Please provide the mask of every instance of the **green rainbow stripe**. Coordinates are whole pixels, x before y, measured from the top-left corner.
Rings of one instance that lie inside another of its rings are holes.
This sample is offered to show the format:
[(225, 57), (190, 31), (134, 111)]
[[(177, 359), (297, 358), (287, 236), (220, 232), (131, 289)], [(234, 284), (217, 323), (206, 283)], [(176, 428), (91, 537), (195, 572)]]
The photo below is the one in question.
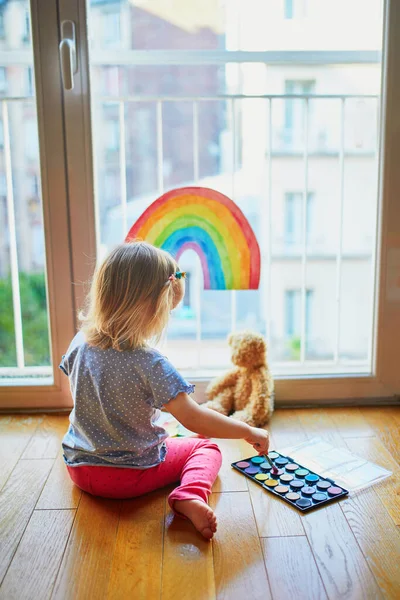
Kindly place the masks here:
[(185, 248), (192, 248), (197, 252), (202, 263), (205, 285), (205, 289), (258, 289), (260, 276), (260, 252), (256, 238), (246, 218), (234, 202), (219, 192), (205, 188), (181, 188), (167, 193), (151, 204), (131, 228), (126, 239), (142, 239), (168, 251), (177, 258)]

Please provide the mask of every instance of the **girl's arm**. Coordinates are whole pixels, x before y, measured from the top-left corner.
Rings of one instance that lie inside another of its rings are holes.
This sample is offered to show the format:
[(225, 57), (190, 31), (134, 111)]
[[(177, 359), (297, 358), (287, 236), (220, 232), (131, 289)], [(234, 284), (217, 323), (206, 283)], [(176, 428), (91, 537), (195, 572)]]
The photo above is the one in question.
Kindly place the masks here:
[(269, 446), (269, 436), (267, 431), (251, 427), (245, 423), (233, 420), (218, 413), (200, 406), (185, 393), (180, 393), (173, 399), (169, 401), (165, 408), (185, 427), (191, 431), (207, 437), (231, 439), (244, 439), (249, 443), (261, 454), (267, 453)]

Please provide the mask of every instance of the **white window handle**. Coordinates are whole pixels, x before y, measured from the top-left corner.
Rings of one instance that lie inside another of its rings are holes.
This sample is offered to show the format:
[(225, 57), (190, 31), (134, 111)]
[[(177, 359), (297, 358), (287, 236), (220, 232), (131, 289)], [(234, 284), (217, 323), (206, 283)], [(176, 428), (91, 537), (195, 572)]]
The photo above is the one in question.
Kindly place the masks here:
[(61, 41), (59, 46), (60, 60), (63, 83), (65, 90), (72, 90), (74, 87), (74, 76), (77, 72), (76, 47), (75, 25), (73, 21), (63, 21), (61, 24)]

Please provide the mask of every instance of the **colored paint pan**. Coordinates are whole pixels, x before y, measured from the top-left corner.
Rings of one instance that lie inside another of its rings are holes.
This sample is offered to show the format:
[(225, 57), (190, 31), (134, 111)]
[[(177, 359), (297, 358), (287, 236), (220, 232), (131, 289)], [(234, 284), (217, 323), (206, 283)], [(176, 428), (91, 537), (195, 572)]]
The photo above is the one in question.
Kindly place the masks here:
[(274, 479), (269, 479), (265, 481), (264, 484), (266, 487), (273, 488), (277, 486), (278, 486), (278, 481)]
[(278, 467), (282, 467), (288, 464), (288, 459), (279, 457), (275, 461), (275, 465)]
[(314, 487), (308, 486), (304, 486), (301, 490), (302, 495), (309, 497), (314, 496), (312, 495), (316, 493), (316, 488)]
[(270, 471), (272, 467), (270, 465), (268, 462), (265, 462), (260, 464), (260, 468), (264, 471)]
[(336, 496), (342, 493), (342, 488), (336, 487), (337, 486), (332, 486), (327, 489), (327, 492), (329, 496)]
[(304, 481), (296, 480), (296, 479), (289, 483), (291, 484), (290, 485), (291, 489), (296, 490), (300, 490), (304, 485)]
[(255, 475), (255, 479), (259, 481), (265, 481), (269, 479), (269, 475), (266, 473), (258, 473)]
[(285, 483), (289, 483), (289, 482), (293, 481), (294, 477), (293, 475), (283, 473), (280, 477), (280, 481)]
[(327, 495), (326, 494), (321, 492), (317, 492), (312, 496), (312, 500), (315, 502), (321, 502), (327, 499)]
[(332, 485), (330, 482), (321, 480), (317, 482), (317, 489), (322, 491), (326, 491)]
[(312, 501), (307, 498), (300, 498), (300, 499), (296, 501), (296, 505), (302, 508), (306, 508), (311, 506), (312, 505)]
[(305, 480), (307, 484), (311, 486), (316, 484), (317, 481), (319, 481), (319, 477), (317, 475), (313, 474), (309, 473), (311, 474), (306, 475)]
[(249, 466), (249, 467), (245, 469), (245, 472), (250, 475), (254, 475), (258, 473), (259, 473), (259, 468), (255, 466)]
[(278, 469), (275, 467), (273, 468), (272, 468), (270, 473), (271, 477), (276, 478), (280, 478), (283, 474), (284, 473), (282, 469)]
[(296, 478), (305, 478), (309, 473), (310, 472), (306, 469), (301, 468), (301, 469), (296, 470), (295, 473)]
[(287, 465), (286, 466), (286, 470), (291, 473), (294, 472), (299, 469), (299, 465), (295, 463), (291, 463)]
[(241, 461), (235, 464), (239, 467), (239, 468), (244, 469), (248, 468), (250, 465), (250, 463), (246, 461)]
[(289, 500), (293, 502), (298, 500), (299, 498), (300, 500), (300, 495), (298, 493), (294, 492), (289, 492), (285, 497)]
[(277, 452), (271, 451), (273, 452), (269, 452), (268, 457), (272, 460), (273, 460), (279, 457), (279, 454)]
[(251, 458), (251, 462), (258, 465), (264, 462), (264, 457), (258, 456)]

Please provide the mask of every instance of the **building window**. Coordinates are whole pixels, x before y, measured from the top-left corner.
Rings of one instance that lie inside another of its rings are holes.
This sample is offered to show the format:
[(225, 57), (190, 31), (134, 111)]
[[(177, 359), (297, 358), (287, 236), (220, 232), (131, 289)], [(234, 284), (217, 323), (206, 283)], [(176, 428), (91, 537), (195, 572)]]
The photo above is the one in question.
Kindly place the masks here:
[(5, 22), (4, 15), (4, 10), (0, 10), (0, 39), (4, 39), (5, 37), (5, 25), (4, 20)]
[(25, 153), (26, 157), (30, 160), (37, 160), (39, 156), (38, 133), (36, 120), (30, 119), (25, 122)]
[(36, 198), (40, 197), (39, 196), (39, 179), (37, 174), (34, 174), (29, 177), (30, 196)]
[(298, 18), (305, 18), (307, 15), (307, 0), (284, 0), (284, 18), (288, 20)]
[[(285, 322), (284, 324), (285, 338), (291, 340), (294, 338), (300, 338), (301, 334), (301, 327), (302, 323), (301, 316), (301, 289), (296, 289), (294, 290), (285, 290)], [(306, 290), (305, 323), (306, 345), (309, 340), (311, 333), (311, 321), (313, 297), (313, 290)]]
[(119, 147), (119, 122), (115, 119), (110, 119), (106, 121), (105, 135), (106, 133), (106, 149), (113, 152), (117, 151)]
[(105, 45), (114, 45), (120, 43), (121, 39), (121, 19), (120, 12), (106, 12), (103, 17), (103, 39)]
[(23, 36), (23, 40), (25, 43), (30, 42), (31, 35), (30, 28), (30, 17), (29, 10), (25, 11), (24, 25)]
[(34, 95), (33, 84), (33, 71), (32, 67), (28, 67), (26, 70), (26, 95), (28, 96), (32, 96)]
[(191, 308), (191, 280), (190, 273), (186, 271), (185, 288), (185, 292), (184, 297), (182, 301), (182, 307), (185, 308)]
[[(302, 230), (303, 226), (303, 192), (285, 192), (284, 219), (284, 244), (291, 249), (295, 249), (299, 250), (303, 240)], [(306, 244), (310, 244), (312, 233), (312, 226), (314, 218), (314, 193), (309, 192), (307, 197), (306, 230)]]
[(119, 201), (119, 177), (117, 172), (111, 171), (106, 171), (104, 177), (104, 199), (107, 206), (112, 206), (116, 205)]
[(1, 119), (0, 124), (0, 148), (4, 148), (4, 131), (3, 122)]
[(2, 95), (6, 95), (7, 93), (7, 81), (6, 68), (4, 67), (0, 67), (0, 94)]
[(285, 19), (293, 19), (294, 15), (294, 8), (293, 6), (294, 0), (284, 0), (284, 15)]
[[(284, 109), (284, 144), (290, 147), (295, 146), (301, 146), (304, 144), (305, 124), (305, 104), (303, 99), (296, 99), (286, 98)], [(298, 95), (313, 95), (315, 86), (315, 81), (303, 81), (285, 80), (285, 96)], [(311, 118), (311, 111), (309, 106), (309, 122)]]
[(5, 173), (1, 172), (0, 175), (0, 197), (6, 197), (7, 195), (7, 182)]
[(110, 66), (103, 69), (103, 78), (104, 76), (103, 83), (104, 81), (103, 88), (103, 93), (106, 95), (117, 95), (120, 93), (119, 84), (119, 70), (118, 66)]

